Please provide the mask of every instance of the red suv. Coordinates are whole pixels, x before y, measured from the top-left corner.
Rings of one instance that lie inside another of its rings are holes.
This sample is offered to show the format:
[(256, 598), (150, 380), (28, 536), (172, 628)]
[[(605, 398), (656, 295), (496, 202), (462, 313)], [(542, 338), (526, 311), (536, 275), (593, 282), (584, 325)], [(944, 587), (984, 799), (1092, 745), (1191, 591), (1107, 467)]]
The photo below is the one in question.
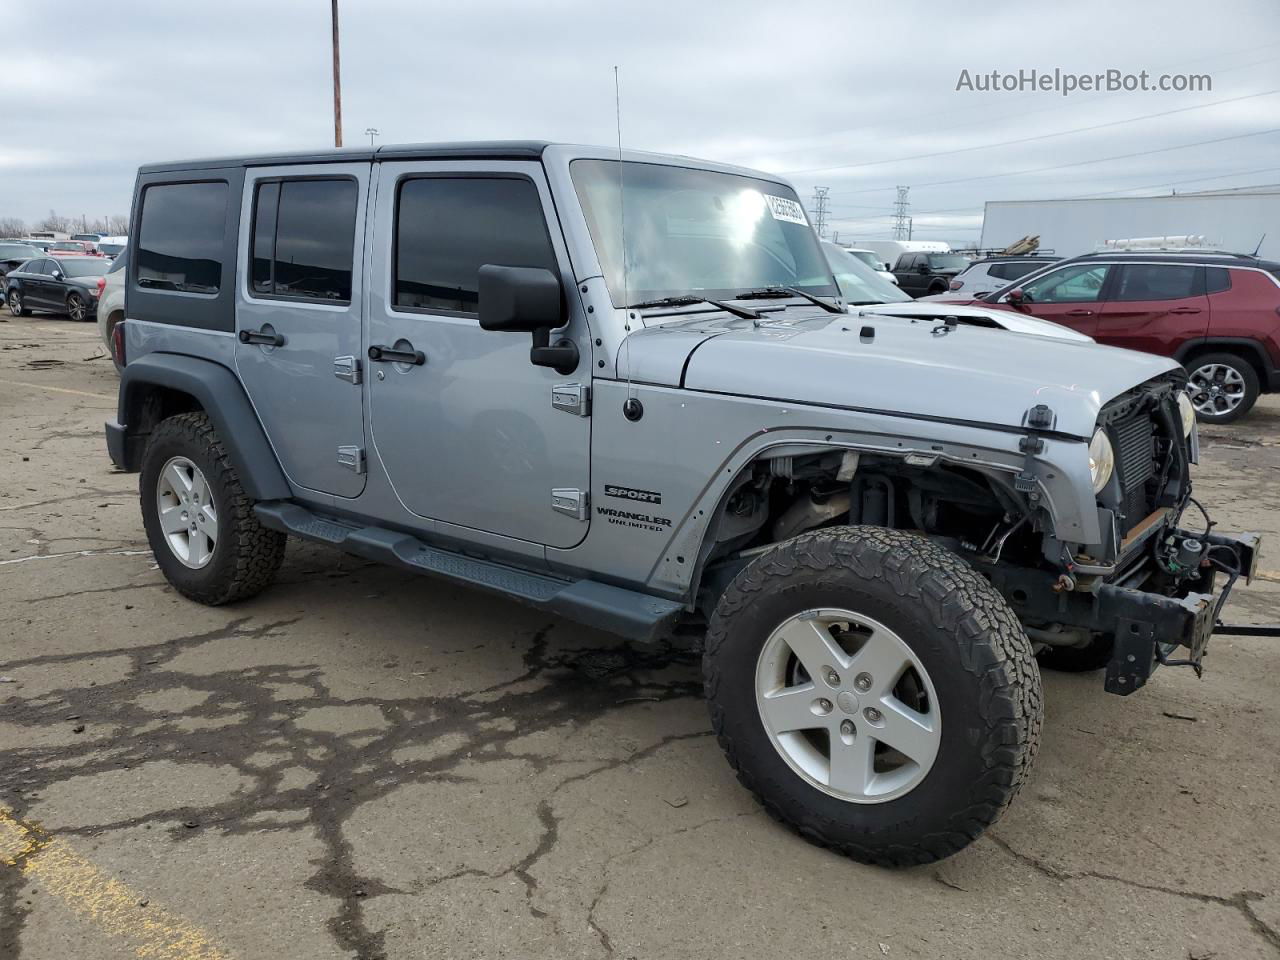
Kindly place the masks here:
[(1201, 421), (1225, 424), (1244, 416), (1262, 392), (1280, 391), (1280, 263), (1229, 253), (1092, 253), (1057, 263), (976, 300), (947, 297), (951, 302), (965, 302), (1025, 313), (1071, 327), (1107, 344), (1173, 357), (1185, 366), (1189, 375), (1188, 391)]

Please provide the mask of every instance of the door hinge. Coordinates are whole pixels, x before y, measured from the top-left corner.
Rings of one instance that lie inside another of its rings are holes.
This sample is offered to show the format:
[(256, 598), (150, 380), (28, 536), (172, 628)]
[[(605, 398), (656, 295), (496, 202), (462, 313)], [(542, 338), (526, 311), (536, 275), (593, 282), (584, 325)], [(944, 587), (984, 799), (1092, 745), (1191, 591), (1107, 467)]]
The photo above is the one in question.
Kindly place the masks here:
[(360, 360), (353, 356), (340, 356), (333, 359), (333, 372), (335, 377), (353, 384), (360, 384), (362, 380)]
[(570, 413), (582, 417), (590, 416), (591, 400), (591, 386), (577, 383), (555, 385), (552, 388), (552, 405), (554, 409)]
[(363, 474), (365, 470), (365, 452), (362, 447), (355, 445), (340, 445), (337, 451), (337, 461), (339, 465), (347, 468), (358, 474)]
[(575, 488), (556, 488), (551, 491), (552, 499), (552, 509), (581, 521), (586, 520), (589, 500), (589, 493)]

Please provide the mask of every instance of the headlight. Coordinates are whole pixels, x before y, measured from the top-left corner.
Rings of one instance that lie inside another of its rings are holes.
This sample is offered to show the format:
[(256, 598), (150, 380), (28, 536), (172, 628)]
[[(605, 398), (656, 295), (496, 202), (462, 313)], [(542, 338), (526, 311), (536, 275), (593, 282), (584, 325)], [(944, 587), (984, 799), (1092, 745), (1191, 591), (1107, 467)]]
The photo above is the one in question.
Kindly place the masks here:
[(1114, 451), (1110, 440), (1104, 430), (1098, 429), (1094, 434), (1089, 445), (1089, 461), (1094, 493), (1099, 494), (1109, 481), (1114, 471), (1115, 461)]
[(1177, 399), (1184, 436), (1189, 436), (1194, 426), (1196, 419), (1195, 411), (1189, 395), (1185, 392), (1179, 392)]

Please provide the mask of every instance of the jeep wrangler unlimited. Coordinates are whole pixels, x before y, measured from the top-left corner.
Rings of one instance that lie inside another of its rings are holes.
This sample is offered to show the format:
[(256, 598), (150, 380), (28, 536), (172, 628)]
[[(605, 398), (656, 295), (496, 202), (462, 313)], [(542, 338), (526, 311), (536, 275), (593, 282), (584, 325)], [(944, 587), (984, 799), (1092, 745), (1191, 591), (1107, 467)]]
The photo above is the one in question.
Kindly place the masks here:
[(1105, 690), (1132, 694), (1162, 662), (1200, 666), (1219, 611), (1236, 579), (1253, 574), (1258, 538), (1183, 529), (1198, 438), (1180, 367), (1165, 358), (967, 323), (847, 313), (794, 189), (769, 174), (679, 158), (526, 141), (360, 149), (143, 166), (136, 181), (124, 320), (113, 333), (123, 366), (117, 420), (105, 426), (113, 462), (139, 474), (143, 523), (162, 573), (183, 595), (210, 605), (247, 599), (273, 580), (290, 534), (407, 569), (477, 586), (638, 641), (662, 637), (679, 625), (705, 629), (704, 678), (714, 730), (740, 780), (770, 812), (808, 838), (868, 863), (917, 864), (954, 854), (998, 818), (1025, 780), (1038, 744), (1042, 714), (1039, 666), (1105, 671)]

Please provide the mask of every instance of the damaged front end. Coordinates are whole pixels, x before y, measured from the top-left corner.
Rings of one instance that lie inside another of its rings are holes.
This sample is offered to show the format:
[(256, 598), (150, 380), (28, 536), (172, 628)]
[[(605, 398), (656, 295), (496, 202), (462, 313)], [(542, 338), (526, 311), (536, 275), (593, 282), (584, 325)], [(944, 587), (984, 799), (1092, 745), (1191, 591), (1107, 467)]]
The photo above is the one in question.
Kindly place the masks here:
[[(1104, 406), (1097, 425), (1113, 452), (1114, 464), (1095, 492), (1103, 543), (1086, 546), (1044, 538), (1044, 556), (1050, 569), (990, 563), (984, 571), (1014, 607), (1032, 640), (1042, 645), (1107, 651), (1105, 690), (1123, 695), (1143, 687), (1158, 665), (1190, 666), (1200, 675), (1207, 646), (1237, 579), (1251, 580), (1256, 570), (1260, 536), (1252, 533), (1235, 535), (1213, 532), (1214, 523), (1191, 494), (1190, 465), (1197, 459), (1198, 443), (1194, 425), (1183, 419), (1180, 407), (1183, 385), (1176, 375), (1149, 382)], [(1192, 505), (1205, 517), (1203, 531), (1185, 530), (1182, 516)]]

